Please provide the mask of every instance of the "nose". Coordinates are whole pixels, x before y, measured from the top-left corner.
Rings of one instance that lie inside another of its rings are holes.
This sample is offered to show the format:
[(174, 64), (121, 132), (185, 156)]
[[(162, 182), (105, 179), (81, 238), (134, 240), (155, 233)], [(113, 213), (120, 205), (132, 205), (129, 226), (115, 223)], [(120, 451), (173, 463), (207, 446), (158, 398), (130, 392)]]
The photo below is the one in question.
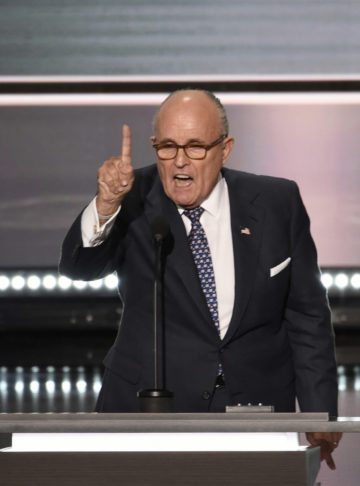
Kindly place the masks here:
[(174, 160), (176, 167), (181, 168), (189, 164), (190, 163), (188, 158), (185, 153), (184, 149), (179, 147), (178, 150), (177, 155)]

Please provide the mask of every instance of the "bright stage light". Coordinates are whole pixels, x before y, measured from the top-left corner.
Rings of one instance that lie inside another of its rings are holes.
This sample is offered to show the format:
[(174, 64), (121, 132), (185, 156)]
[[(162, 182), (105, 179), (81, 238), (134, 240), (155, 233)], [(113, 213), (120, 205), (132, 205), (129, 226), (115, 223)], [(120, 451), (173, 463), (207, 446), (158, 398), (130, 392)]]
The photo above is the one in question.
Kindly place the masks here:
[(20, 380), (17, 380), (15, 384), (15, 388), (14, 386), (16, 392), (18, 393), (22, 393), (24, 389), (24, 382)]
[(57, 281), (54, 275), (48, 274), (43, 277), (43, 287), (48, 290), (52, 290), (56, 287), (57, 283)]
[(8, 289), (10, 285), (10, 280), (7, 276), (3, 275), (0, 275), (0, 291), (4, 291)]
[(110, 290), (117, 288), (118, 283), (118, 279), (116, 275), (112, 274), (105, 277), (104, 282), (105, 286)]
[(40, 288), (41, 284), (41, 279), (36, 275), (32, 275), (27, 278), (27, 287), (31, 290), (37, 290)]
[(74, 282), (73, 280), (73, 286), (78, 290), (82, 290), (86, 288), (87, 286), (87, 282), (79, 280), (75, 280)]
[(72, 285), (72, 280), (64, 276), (60, 276), (58, 279), (58, 287), (62, 290), (68, 290)]
[(81, 393), (85, 393), (87, 386), (87, 384), (85, 380), (78, 380), (76, 384), (76, 387), (80, 394)]
[(21, 290), (25, 287), (25, 278), (20, 275), (15, 275), (11, 280), (11, 286), (13, 289), (18, 291)]
[(321, 281), (325, 288), (329, 289), (333, 284), (333, 276), (329, 273), (325, 273), (321, 275)]
[(38, 393), (40, 389), (40, 385), (39, 381), (36, 380), (32, 380), (30, 383), (30, 390), (33, 394), (37, 394)]
[(63, 380), (61, 386), (63, 392), (65, 393), (69, 393), (71, 390), (71, 382), (68, 380)]
[(101, 386), (101, 381), (99, 380), (95, 380), (93, 384), (93, 392), (97, 394), (100, 392)]
[(349, 283), (349, 277), (344, 273), (340, 273), (336, 275), (335, 280), (335, 284), (339, 289), (343, 289), (347, 287)]
[(56, 386), (54, 381), (52, 380), (47, 380), (45, 384), (46, 391), (50, 394), (51, 394), (55, 392), (55, 388)]
[(96, 290), (101, 288), (103, 285), (103, 281), (102, 279), (98, 279), (98, 280), (91, 281), (90, 280), (89, 285), (91, 288)]
[(350, 282), (352, 287), (355, 289), (360, 289), (360, 273), (355, 273), (351, 278)]

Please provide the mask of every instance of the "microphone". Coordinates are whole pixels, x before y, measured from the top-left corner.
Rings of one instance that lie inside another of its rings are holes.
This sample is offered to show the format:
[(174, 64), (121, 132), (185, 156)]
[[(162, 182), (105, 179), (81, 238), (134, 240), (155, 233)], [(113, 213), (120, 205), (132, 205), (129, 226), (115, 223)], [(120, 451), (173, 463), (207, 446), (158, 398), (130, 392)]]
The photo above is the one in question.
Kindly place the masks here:
[(163, 216), (159, 215), (154, 218), (150, 225), (151, 232), (156, 242), (162, 242), (166, 237), (169, 233), (170, 227), (168, 222)]

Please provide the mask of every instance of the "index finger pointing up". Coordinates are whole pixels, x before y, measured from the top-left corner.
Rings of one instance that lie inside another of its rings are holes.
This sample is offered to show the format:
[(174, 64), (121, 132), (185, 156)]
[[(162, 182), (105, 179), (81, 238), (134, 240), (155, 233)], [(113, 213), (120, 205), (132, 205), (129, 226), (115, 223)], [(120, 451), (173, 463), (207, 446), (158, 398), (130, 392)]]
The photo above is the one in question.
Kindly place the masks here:
[(122, 148), (121, 155), (122, 161), (126, 163), (131, 165), (131, 131), (129, 126), (125, 124), (124, 124), (122, 128)]

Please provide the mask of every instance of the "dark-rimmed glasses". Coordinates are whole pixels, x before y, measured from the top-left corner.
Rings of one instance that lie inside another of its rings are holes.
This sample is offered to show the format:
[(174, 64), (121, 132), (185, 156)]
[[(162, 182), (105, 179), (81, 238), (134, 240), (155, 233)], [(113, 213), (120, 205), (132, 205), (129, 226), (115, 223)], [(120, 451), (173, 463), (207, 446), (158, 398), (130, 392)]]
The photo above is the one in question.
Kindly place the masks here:
[(167, 160), (176, 159), (179, 149), (183, 149), (186, 156), (190, 159), (198, 160), (202, 160), (206, 158), (207, 153), (210, 149), (219, 144), (227, 137), (227, 134), (223, 134), (217, 139), (213, 142), (207, 145), (205, 145), (194, 142), (183, 145), (179, 145), (173, 142), (168, 142), (153, 144), (154, 149), (155, 148), (158, 158), (162, 160)]

